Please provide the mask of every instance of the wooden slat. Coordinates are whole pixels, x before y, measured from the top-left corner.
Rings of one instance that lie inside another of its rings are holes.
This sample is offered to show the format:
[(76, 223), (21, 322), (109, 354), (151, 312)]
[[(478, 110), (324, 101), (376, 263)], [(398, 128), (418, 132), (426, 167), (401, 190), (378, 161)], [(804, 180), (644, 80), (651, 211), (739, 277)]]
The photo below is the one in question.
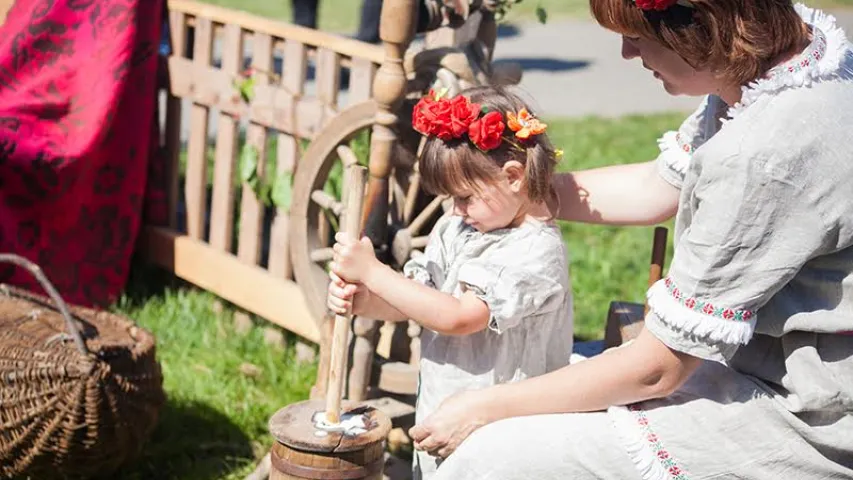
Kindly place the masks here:
[[(167, 193), (168, 215), (168, 225), (173, 228), (177, 228), (178, 221), (177, 217), (179, 196), (181, 135), (181, 114), (182, 106), (180, 97), (175, 96), (170, 90), (167, 95), (165, 130), (165, 148), (166, 152), (168, 189)], [(172, 51), (174, 55), (183, 56), (185, 52), (187, 27), (184, 14), (177, 12), (169, 12)]]
[[(196, 103), (191, 107), (190, 130), (187, 154), (187, 166), (185, 192), (185, 200), (187, 215), (187, 231), (190, 238), (203, 239), (205, 228), (207, 173), (207, 153), (208, 119), (209, 110), (207, 106)], [(213, 43), (212, 24), (208, 19), (201, 18), (196, 21), (193, 58), (197, 66), (206, 68), (210, 63)], [(178, 58), (173, 56), (170, 60), (170, 73), (174, 82), (174, 77), (177, 72), (172, 67), (172, 59)], [(171, 90), (174, 95), (181, 96), (173, 87)]]
[[(243, 185), (240, 212), (240, 225), (238, 245), (238, 258), (248, 264), (257, 264), (260, 257), (262, 234), (262, 224), (264, 207), (250, 186), (244, 181)], [(252, 62), (253, 67), (258, 70), (254, 75), (256, 84), (268, 84), (268, 73), (272, 71), (272, 38), (265, 34), (255, 34), (253, 39)], [(259, 181), (266, 177), (267, 141), (266, 127), (253, 123), (247, 128), (247, 143), (255, 148), (258, 153), (258, 162), (256, 173)]]
[(365, 59), (358, 58), (353, 60), (350, 72), (349, 93), (349, 104), (353, 104), (357, 102), (369, 100), (372, 96), (373, 81), (378, 67), (372, 62)]
[[(292, 268), (290, 253), (288, 225), (289, 221), (289, 210), (277, 207), (271, 228), (271, 241), (268, 267), (271, 273), (277, 277), (288, 278), (292, 275)], [(307, 68), (307, 58), (305, 45), (297, 41), (287, 40), (285, 44), (282, 82), (284, 90), (288, 91), (298, 100), (303, 94)], [(295, 168), (299, 154), (297, 139), (292, 135), (282, 133), (278, 135), (277, 150), (277, 174), (292, 174)], [(295, 119), (296, 112), (292, 109), (285, 114)]]
[(234, 10), (192, 0), (169, 0), (169, 10), (179, 11), (189, 15), (210, 19), (218, 23), (231, 23), (241, 25), (244, 29), (281, 38), (290, 39), (304, 44), (333, 50), (347, 56), (366, 58), (378, 64), (384, 60), (384, 50), (381, 46), (369, 44), (329, 33), (254, 15), (245, 12)]
[[(211, 208), (211, 225), (209, 242), (213, 247), (227, 252), (231, 251), (233, 230), (235, 185), (234, 174), (237, 154), (238, 120), (228, 113), (220, 113), (218, 122)], [(243, 53), (243, 47), (241, 39), (241, 26), (234, 24), (226, 24), (222, 46), (223, 50), (222, 65), (222, 71), (234, 80), (239, 73), (242, 65)]]
[(172, 56), (169, 60), (171, 91), (177, 96), (190, 99), (197, 104), (216, 108), (223, 112), (236, 116), (247, 118), (252, 122), (283, 132), (292, 133), (304, 138), (312, 138), (316, 134), (323, 115), (323, 108), (317, 98), (303, 98), (295, 99), (293, 93), (284, 88), (274, 85), (260, 85), (255, 88), (255, 97), (248, 107), (239, 98), (238, 92), (234, 89), (233, 78), (221, 70), (208, 66), (201, 66), (188, 60)]
[(337, 106), (340, 81), (340, 56), (337, 52), (326, 49), (319, 49), (316, 64), (316, 80), (317, 96), (324, 108), (324, 121), (330, 120), (337, 112)]
[(240, 262), (235, 256), (223, 253), (204, 243), (166, 229), (148, 226), (142, 232), (141, 245), (146, 256), (154, 263), (173, 272), (178, 276), (282, 327), (315, 343), (319, 342), (320, 336), (318, 326), (310, 314), (300, 289), (295, 283), (273, 277), (261, 268)]

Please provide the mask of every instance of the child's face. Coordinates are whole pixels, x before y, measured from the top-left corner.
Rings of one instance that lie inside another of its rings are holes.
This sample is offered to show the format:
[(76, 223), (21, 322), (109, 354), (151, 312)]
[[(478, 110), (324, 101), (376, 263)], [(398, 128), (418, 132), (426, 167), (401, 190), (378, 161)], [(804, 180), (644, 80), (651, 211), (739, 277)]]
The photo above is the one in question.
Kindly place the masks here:
[(454, 203), (454, 214), (463, 217), (464, 222), (481, 232), (485, 232), (516, 225), (523, 219), (524, 198), (514, 186), (512, 181), (507, 178), (503, 178), (497, 182), (481, 185), (479, 191), (474, 190), (459, 192), (453, 197)]

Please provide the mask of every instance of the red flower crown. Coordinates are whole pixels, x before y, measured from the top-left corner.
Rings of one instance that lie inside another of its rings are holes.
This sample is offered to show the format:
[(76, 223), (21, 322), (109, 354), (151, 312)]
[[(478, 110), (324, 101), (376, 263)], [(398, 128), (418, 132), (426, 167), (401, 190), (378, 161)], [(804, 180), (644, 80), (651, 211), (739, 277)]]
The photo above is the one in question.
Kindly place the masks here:
[(635, 4), (641, 9), (647, 11), (663, 11), (668, 9), (674, 5), (678, 4), (689, 8), (693, 8), (693, 5), (687, 0), (634, 0)]
[(469, 138), (476, 147), (483, 151), (496, 150), (504, 139), (521, 150), (519, 145), (503, 137), (506, 126), (515, 132), (515, 137), (524, 141), (531, 137), (545, 132), (547, 125), (538, 121), (525, 109), (521, 109), (518, 113), (506, 112), (507, 120), (505, 124), (502, 113), (495, 111), (490, 111), (479, 104), (472, 103), (465, 96), (459, 95), (449, 99), (431, 90), (428, 95), (420, 99), (413, 109), (412, 120), (413, 129), (424, 135), (436, 137), (444, 141), (461, 138), (467, 134)]

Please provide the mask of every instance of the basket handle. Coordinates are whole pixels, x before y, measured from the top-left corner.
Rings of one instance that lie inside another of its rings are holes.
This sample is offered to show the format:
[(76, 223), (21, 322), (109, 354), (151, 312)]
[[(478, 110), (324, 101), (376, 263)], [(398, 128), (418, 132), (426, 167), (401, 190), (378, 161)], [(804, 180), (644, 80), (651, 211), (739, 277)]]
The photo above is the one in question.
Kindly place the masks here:
[(70, 313), (66, 304), (55, 288), (47, 278), (40, 267), (34, 263), (18, 255), (12, 254), (4, 254), (0, 253), (0, 262), (12, 263), (29, 271), (38, 281), (42, 287), (58, 308), (63, 316), (70, 334), (75, 342), (77, 348), (84, 356), (90, 353), (81, 334)]

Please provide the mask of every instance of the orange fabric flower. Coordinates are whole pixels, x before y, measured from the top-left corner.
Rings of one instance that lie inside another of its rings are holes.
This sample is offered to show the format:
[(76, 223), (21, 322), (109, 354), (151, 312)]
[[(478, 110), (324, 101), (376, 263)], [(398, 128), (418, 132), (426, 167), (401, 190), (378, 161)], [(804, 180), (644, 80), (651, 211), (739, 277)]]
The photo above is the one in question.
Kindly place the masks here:
[(538, 135), (546, 131), (547, 125), (541, 122), (528, 112), (526, 108), (522, 108), (517, 115), (512, 112), (507, 112), (507, 126), (514, 132), (516, 137), (525, 140), (534, 135)]

